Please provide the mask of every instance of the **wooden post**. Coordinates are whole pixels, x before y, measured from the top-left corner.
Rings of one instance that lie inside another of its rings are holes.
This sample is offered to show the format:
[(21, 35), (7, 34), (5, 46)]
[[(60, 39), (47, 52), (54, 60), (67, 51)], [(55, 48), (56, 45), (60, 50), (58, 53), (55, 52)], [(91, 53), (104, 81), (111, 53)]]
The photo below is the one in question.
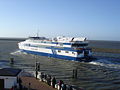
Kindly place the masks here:
[(14, 58), (10, 58), (10, 64), (14, 64)]
[(38, 72), (37, 69), (37, 62), (36, 60), (35, 66), (36, 78), (37, 79)]
[(77, 78), (77, 68), (75, 69), (73, 69), (73, 73), (72, 77), (75, 78)]
[(37, 80), (38, 71), (40, 71), (40, 63), (36, 61), (35, 66), (36, 78)]
[(37, 70), (40, 71), (40, 62), (37, 62)]
[(73, 71), (72, 78), (74, 78), (74, 68)]
[(29, 83), (29, 85), (28, 90), (30, 90), (30, 87), (31, 83)]
[(75, 69), (75, 78), (77, 78), (77, 69)]

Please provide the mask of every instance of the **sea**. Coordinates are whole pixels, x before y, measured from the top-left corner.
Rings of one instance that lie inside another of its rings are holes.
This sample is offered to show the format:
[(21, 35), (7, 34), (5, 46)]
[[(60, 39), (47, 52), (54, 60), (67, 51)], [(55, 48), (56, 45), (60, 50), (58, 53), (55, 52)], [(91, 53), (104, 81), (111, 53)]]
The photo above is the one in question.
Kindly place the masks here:
[[(40, 62), (40, 71), (55, 77), (57, 80), (57, 81), (61, 80), (65, 81), (63, 82), (70, 85), (75, 85), (75, 86), (84, 88), (84, 90), (120, 90), (120, 54), (116, 53), (109, 53), (97, 52), (93, 52), (93, 55), (96, 59), (90, 62), (78, 62), (66, 60), (64, 60), (53, 58), (48, 57), (40, 56), (33, 55), (22, 52), (19, 50), (17, 44), (23, 40), (20, 39), (1, 39), (0, 42), (0, 68), (12, 67), (13, 68), (19, 68), (29, 72), (34, 72), (35, 70), (35, 61)], [(90, 47), (104, 48), (115, 49), (120, 49), (120, 41), (97, 41), (91, 40), (90, 43)], [(73, 69), (77, 69), (78, 75), (77, 79), (73, 78), (72, 77)], [(14, 58), (14, 64), (10, 64), (10, 58)]]

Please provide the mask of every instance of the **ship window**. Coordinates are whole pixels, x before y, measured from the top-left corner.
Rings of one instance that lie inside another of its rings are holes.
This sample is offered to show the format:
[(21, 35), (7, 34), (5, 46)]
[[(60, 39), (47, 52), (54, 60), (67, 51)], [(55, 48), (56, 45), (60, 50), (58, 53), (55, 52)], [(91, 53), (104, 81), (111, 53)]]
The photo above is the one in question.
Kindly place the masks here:
[(61, 52), (61, 50), (58, 50), (58, 52)]
[(64, 52), (68, 53), (70, 52), (66, 51)]
[(80, 52), (76, 52), (79, 54), (83, 53), (83, 51), (78, 51)]
[(88, 46), (88, 44), (72, 44), (72, 47), (79, 47), (84, 46)]
[(73, 51), (72, 54), (75, 54)]
[(25, 46), (30, 46), (30, 44), (25, 44)]
[(62, 42), (61, 44), (60, 42), (60, 46), (63, 46)]

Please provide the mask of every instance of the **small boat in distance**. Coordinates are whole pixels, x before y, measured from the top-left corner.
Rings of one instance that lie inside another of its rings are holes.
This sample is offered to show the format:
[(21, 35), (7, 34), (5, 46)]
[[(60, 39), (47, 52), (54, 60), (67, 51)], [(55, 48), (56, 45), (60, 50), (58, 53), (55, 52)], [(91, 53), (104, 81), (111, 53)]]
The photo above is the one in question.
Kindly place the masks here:
[(78, 61), (89, 61), (89, 60), (92, 56), (92, 52), (91, 48), (88, 48), (88, 42), (85, 37), (77, 38), (73, 37), (69, 37), (59, 36), (60, 37), (52, 38), (52, 39), (44, 37), (30, 37), (24, 41), (23, 41), (19, 43), (18, 44), (20, 50), (21, 48), (21, 51), (31, 54), (39, 55), (42, 56), (46, 56), (56, 58), (69, 60)]

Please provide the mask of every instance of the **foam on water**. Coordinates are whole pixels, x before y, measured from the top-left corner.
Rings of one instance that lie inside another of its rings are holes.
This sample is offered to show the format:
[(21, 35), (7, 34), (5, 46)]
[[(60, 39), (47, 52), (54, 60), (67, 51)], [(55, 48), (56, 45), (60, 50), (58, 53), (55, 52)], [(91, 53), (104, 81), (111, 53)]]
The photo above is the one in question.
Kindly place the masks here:
[(21, 52), (21, 50), (16, 50), (16, 51), (9, 53), (12, 55), (16, 55), (27, 54), (26, 52)]
[(2, 60), (0, 60), (0, 67), (2, 68), (7, 67), (4, 65), (7, 65), (8, 61)]
[[(109, 68), (113, 68), (120, 69), (120, 64), (120, 60), (112, 58), (102, 58), (89, 62), (89, 64), (97, 65), (102, 66)], [(14, 52), (9, 53), (12, 55), (27, 55), (27, 53), (25, 52), (20, 51), (22, 50), (17, 50)], [(118, 60), (119, 62), (117, 62)]]
[(115, 59), (108, 59), (110, 58), (106, 59), (108, 58), (102, 58), (104, 59), (99, 59), (95, 61), (89, 62), (89, 64), (97, 65), (102, 66), (109, 68), (113, 68), (120, 69), (120, 62), (115, 62), (119, 60)]

